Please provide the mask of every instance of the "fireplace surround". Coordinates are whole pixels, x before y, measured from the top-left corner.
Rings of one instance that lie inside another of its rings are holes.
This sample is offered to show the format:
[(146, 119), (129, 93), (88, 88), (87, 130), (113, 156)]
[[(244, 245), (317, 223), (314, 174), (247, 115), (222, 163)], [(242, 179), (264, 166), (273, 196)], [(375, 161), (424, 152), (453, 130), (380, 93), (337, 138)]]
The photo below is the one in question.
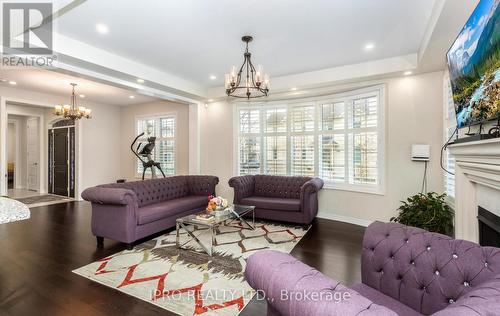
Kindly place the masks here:
[(455, 238), (469, 240), (478, 243), (479, 239), (478, 211), (480, 206), (499, 216), (500, 214), (500, 138), (464, 143), (453, 144), (448, 147), (456, 162), (455, 171), (455, 203), (454, 207), (455, 213)]

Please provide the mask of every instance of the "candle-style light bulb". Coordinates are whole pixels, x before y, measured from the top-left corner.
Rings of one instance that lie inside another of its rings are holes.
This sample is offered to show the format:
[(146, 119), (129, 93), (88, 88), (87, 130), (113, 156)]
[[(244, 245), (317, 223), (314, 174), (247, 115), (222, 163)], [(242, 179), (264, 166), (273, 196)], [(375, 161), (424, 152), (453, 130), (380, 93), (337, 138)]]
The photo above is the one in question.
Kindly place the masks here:
[(231, 74), (231, 83), (235, 83), (236, 81), (236, 67), (234, 66), (232, 66), (230, 74)]
[(256, 76), (255, 81), (260, 84), (262, 81), (262, 76), (263, 72), (262, 67), (263, 66), (259, 65), (258, 64), (256, 72)]

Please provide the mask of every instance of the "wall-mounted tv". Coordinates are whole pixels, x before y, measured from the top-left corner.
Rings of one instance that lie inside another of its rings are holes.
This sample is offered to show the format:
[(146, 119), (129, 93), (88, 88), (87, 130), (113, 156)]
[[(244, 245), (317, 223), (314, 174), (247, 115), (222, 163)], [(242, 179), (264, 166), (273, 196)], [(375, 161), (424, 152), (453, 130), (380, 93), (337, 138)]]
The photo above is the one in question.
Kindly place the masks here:
[(458, 128), (482, 123), (488, 120), (497, 119), (499, 115), (500, 91), (500, 0), (481, 0), (447, 54), (447, 58), (450, 76)]

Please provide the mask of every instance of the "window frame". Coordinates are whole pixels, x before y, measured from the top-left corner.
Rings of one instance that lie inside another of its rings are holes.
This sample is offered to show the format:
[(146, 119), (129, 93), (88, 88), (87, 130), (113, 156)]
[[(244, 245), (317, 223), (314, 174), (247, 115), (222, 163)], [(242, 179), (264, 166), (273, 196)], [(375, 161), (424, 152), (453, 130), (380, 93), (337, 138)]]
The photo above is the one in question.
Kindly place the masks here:
[[(169, 174), (165, 173), (166, 177), (167, 176), (177, 175), (177, 171), (178, 143), (178, 127), (177, 112), (167, 112), (163, 113), (148, 114), (138, 115), (134, 116), (134, 137), (138, 136), (137, 135), (139, 120), (151, 120), (151, 119), (159, 121), (164, 118), (174, 118), (174, 137), (169, 137), (163, 138), (156, 136), (155, 150), (157, 149), (158, 141), (165, 139), (166, 140), (174, 140), (174, 157), (173, 162), (174, 166), (174, 170), (173, 174)], [(136, 157), (134, 155), (134, 170), (135, 178), (141, 179), (143, 174), (138, 172), (138, 163), (141, 161)], [(156, 176), (161, 176), (161, 172), (157, 169)], [(147, 172), (146, 176), (152, 174)]]
[[(292, 159), (291, 140), (292, 135), (314, 135), (314, 176), (319, 178), (320, 170), (320, 135), (328, 135), (343, 134), (345, 138), (345, 149), (348, 149), (348, 135), (354, 135), (356, 130), (376, 131), (377, 135), (377, 160), (378, 165), (377, 184), (362, 184), (348, 183), (349, 179), (345, 178), (345, 182), (325, 181), (324, 189), (359, 192), (380, 195), (386, 195), (386, 163), (385, 159), (386, 153), (385, 141), (386, 133), (385, 117), (386, 109), (386, 101), (385, 96), (386, 84), (372, 86), (353, 90), (346, 92), (331, 94), (324, 96), (298, 99), (257, 102), (233, 102), (233, 109), (233, 150), (233, 173), (240, 176), (240, 163), (239, 140), (245, 134), (240, 132), (239, 115), (240, 110), (252, 110), (259, 109), (260, 121), (260, 133), (253, 133), (260, 138), (260, 174), (264, 173), (266, 169), (266, 150), (264, 144), (264, 139), (266, 134), (264, 117), (267, 109), (282, 108), (287, 108), (287, 133), (274, 133), (278, 135), (286, 134), (286, 164), (287, 174), (290, 176)], [(377, 110), (377, 126), (365, 128), (348, 128), (348, 108), (353, 104), (346, 101), (353, 101), (357, 99), (370, 97), (375, 95), (378, 99)], [(344, 128), (336, 130), (321, 130), (321, 105), (338, 103), (344, 102), (345, 111)], [(293, 132), (291, 124), (292, 108), (314, 104), (314, 132)], [(346, 164), (345, 173), (349, 174), (349, 153), (345, 150)]]
[[(448, 70), (443, 77), (443, 124), (443, 143), (446, 142), (457, 127), (455, 108), (451, 86), (451, 83)], [(443, 181), (444, 191), (447, 195), (446, 200), (449, 205), (454, 209), (455, 203), (456, 186), (455, 179), (455, 175), (448, 174), (447, 172), (443, 171)], [(449, 172), (455, 173), (455, 159), (447, 149), (443, 154), (443, 165)], [(454, 192), (450, 192), (452, 188)]]

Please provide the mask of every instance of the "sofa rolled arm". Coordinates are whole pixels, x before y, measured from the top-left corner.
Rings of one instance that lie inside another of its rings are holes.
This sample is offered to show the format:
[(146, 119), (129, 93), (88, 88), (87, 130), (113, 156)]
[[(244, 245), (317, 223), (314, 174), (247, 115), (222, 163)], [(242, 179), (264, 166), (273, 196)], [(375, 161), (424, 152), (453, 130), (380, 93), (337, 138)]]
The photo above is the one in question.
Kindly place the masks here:
[(128, 205), (132, 201), (137, 201), (137, 197), (134, 191), (128, 189), (118, 188), (92, 187), (84, 190), (81, 195), (84, 200), (94, 203), (101, 204), (124, 205)]
[(253, 175), (247, 175), (245, 176), (240, 176), (231, 178), (228, 183), (230, 187), (234, 187), (234, 203), (238, 203), (244, 198), (252, 196), (254, 194), (255, 180)]
[(268, 250), (256, 252), (248, 258), (245, 273), (246, 280), (254, 289), (265, 295), (266, 300), (271, 307), (267, 309), (282, 315), (292, 316), (355, 315), (397, 315), (393, 312), (382, 306), (375, 304), (355, 291), (346, 287), (339, 282), (328, 278), (318, 271), (297, 260), (288, 254), (277, 251)]
[(316, 216), (318, 212), (318, 193), (323, 187), (324, 183), (322, 179), (318, 178), (313, 178), (302, 185), (300, 193), (301, 207), (303, 214), (304, 218), (304, 222), (311, 222)]
[(322, 189), (324, 184), (324, 182), (322, 179), (318, 178), (314, 178), (304, 183), (301, 188), (301, 194), (305, 195), (308, 194), (316, 193)]
[(215, 195), (215, 191), (216, 187), (219, 182), (219, 178), (215, 176), (207, 175), (191, 175), (187, 176), (187, 180), (189, 189), (191, 194), (195, 195), (206, 196)]
[(496, 275), (495, 277), (478, 285), (470, 291), (460, 297), (456, 302), (452, 303), (447, 307), (431, 315), (434, 316), (458, 316), (481, 315), (497, 315), (500, 310), (500, 275)]

